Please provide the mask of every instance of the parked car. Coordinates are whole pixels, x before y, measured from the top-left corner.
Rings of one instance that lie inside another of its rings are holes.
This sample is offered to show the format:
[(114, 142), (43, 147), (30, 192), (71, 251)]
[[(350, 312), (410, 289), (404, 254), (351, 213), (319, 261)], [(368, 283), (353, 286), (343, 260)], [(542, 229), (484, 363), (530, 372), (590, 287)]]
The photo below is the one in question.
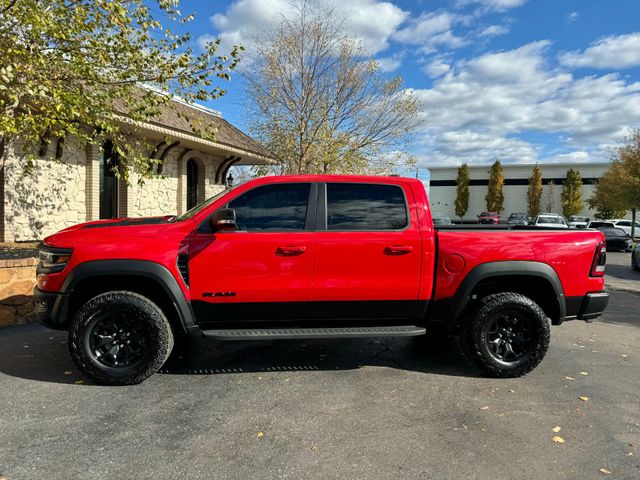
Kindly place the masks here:
[(615, 224), (613, 222), (606, 220), (593, 220), (595, 221), (590, 221), (587, 226), (587, 228), (592, 228), (597, 229), (605, 227), (608, 228), (615, 228)]
[[(632, 221), (625, 219), (611, 219), (613, 220), (606, 220), (610, 222), (617, 228), (620, 228), (625, 231), (629, 235), (631, 235), (631, 231)], [(640, 237), (640, 222), (636, 221), (635, 224), (635, 237), (638, 238)]]
[(608, 251), (629, 251), (633, 248), (633, 243), (630, 236), (620, 228), (602, 227), (598, 228), (604, 235), (606, 242), (606, 247)]
[(636, 271), (640, 271), (640, 243), (636, 243), (632, 250), (631, 255), (631, 268)]
[(500, 215), (496, 212), (481, 212), (481, 214), (477, 216), (478, 220), (479, 223), (484, 224), (499, 224), (500, 222)]
[(581, 216), (569, 216), (568, 221), (568, 226), (574, 228), (586, 228), (590, 220), (590, 218), (589, 217)]
[(445, 216), (441, 216), (439, 217), (434, 217), (433, 216), (432, 221), (434, 225), (451, 225), (453, 224), (450, 218)]
[(525, 213), (511, 213), (507, 219), (507, 223), (513, 225), (528, 225), (528, 223), (529, 219), (527, 214)]
[(569, 228), (565, 220), (562, 216), (555, 214), (540, 214), (534, 218), (531, 224), (535, 226), (545, 227), (562, 228)]
[(124, 385), (139, 383), (157, 371), (169, 357), (176, 335), (202, 335), (217, 340), (260, 340), (424, 335), (434, 330), (459, 334), (468, 357), (489, 376), (518, 377), (534, 369), (544, 358), (550, 341), (550, 326), (574, 319), (590, 320), (602, 314), (609, 300), (604, 289), (604, 235), (598, 231), (491, 230), (461, 226), (458, 230), (434, 228), (423, 183), (416, 178), (310, 175), (258, 178), (221, 193), (179, 216), (95, 221), (73, 226), (45, 238), (39, 249), (35, 298), (37, 316), (46, 326), (69, 331), (69, 351), (79, 370), (99, 384)]

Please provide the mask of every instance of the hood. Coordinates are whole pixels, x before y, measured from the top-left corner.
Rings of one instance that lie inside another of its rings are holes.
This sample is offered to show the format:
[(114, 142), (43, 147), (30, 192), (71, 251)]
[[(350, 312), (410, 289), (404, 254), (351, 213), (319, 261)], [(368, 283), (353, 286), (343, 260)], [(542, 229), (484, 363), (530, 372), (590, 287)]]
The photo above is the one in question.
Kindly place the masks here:
[(155, 217), (129, 218), (122, 218), (94, 221), (82, 223), (68, 227), (47, 237), (43, 241), (45, 245), (58, 246), (71, 246), (75, 243), (91, 237), (92, 243), (98, 237), (102, 239), (106, 239), (110, 237), (135, 236), (154, 236), (159, 234), (159, 230), (169, 223), (173, 216), (159, 216)]

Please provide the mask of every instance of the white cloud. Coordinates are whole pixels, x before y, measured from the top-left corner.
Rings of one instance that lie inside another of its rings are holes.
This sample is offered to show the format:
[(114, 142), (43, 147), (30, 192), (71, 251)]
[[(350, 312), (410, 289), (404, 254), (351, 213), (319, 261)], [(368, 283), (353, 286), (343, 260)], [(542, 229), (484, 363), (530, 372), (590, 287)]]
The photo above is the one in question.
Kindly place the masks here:
[[(549, 139), (549, 145), (559, 144), (565, 150), (557, 154), (565, 161), (578, 161), (585, 156), (572, 151), (588, 152), (591, 160), (608, 160), (605, 150), (597, 146), (615, 143), (632, 127), (640, 127), (640, 82), (630, 83), (614, 74), (576, 78), (568, 71), (551, 67), (546, 59), (550, 41), (537, 41), (513, 50), (488, 53), (472, 59), (451, 63), (445, 75), (435, 80), (432, 88), (413, 90), (422, 105), (421, 113), (424, 123), (417, 137), (421, 147), (426, 153), (424, 160), (427, 164), (483, 163), (498, 158), (507, 162), (530, 162), (544, 159), (545, 153), (526, 138), (543, 136)], [(437, 73), (438, 62), (434, 60), (433, 73)]]
[(484, 10), (491, 11), (505, 11), (509, 9), (521, 6), (527, 2), (527, 0), (458, 0), (457, 5), (460, 7), (465, 6), (471, 4), (479, 4), (480, 8)]
[[(344, 20), (345, 30), (361, 41), (364, 47), (372, 54), (380, 52), (387, 48), (390, 37), (409, 14), (390, 2), (374, 0), (352, 0), (348, 2), (337, 3), (330, 0), (322, 0), (312, 4), (324, 8), (335, 8), (337, 17)], [(227, 49), (233, 44), (240, 44), (250, 48), (256, 34), (269, 30), (277, 26), (282, 17), (291, 17), (294, 11), (294, 6), (290, 0), (237, 0), (230, 5), (224, 13), (217, 13), (210, 18), (212, 23)], [(197, 40), (201, 42), (202, 36)]]
[(569, 13), (566, 18), (567, 22), (568, 23), (572, 23), (578, 19), (579, 17), (579, 13), (575, 11)]
[(392, 55), (394, 56), (377, 58), (376, 61), (379, 66), (381, 71), (386, 72), (392, 72), (396, 70), (401, 66), (402, 60), (401, 55)]
[(503, 35), (509, 33), (510, 31), (509, 27), (502, 25), (490, 25), (482, 30), (479, 34), (482, 37), (489, 37)]
[(416, 18), (410, 19), (404, 27), (393, 35), (393, 39), (399, 42), (407, 44), (420, 46), (419, 51), (426, 53), (430, 53), (436, 50), (438, 46), (445, 46), (451, 48), (458, 48), (462, 46), (466, 43), (463, 39), (455, 35), (452, 30), (453, 24), (463, 18), (447, 12), (441, 12), (437, 13), (424, 13)]
[(445, 63), (440, 59), (436, 59), (431, 62), (423, 67), (423, 71), (429, 75), (430, 77), (435, 78), (445, 74), (449, 72), (451, 68), (449, 64)]
[(611, 68), (616, 69), (640, 66), (640, 32), (630, 34), (617, 36), (612, 36), (601, 39), (591, 44), (586, 50), (569, 52), (561, 55), (560, 59), (563, 64), (573, 67), (589, 67), (603, 69)]

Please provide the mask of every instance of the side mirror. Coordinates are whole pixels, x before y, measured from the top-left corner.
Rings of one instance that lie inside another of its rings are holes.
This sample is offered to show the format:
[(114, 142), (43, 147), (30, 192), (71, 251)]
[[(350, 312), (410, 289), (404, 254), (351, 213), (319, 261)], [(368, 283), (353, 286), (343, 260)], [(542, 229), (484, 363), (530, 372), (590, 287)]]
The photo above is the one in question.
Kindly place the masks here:
[(214, 231), (232, 231), (237, 229), (236, 214), (234, 209), (227, 208), (223, 208), (218, 210), (214, 213), (210, 219), (210, 225)]

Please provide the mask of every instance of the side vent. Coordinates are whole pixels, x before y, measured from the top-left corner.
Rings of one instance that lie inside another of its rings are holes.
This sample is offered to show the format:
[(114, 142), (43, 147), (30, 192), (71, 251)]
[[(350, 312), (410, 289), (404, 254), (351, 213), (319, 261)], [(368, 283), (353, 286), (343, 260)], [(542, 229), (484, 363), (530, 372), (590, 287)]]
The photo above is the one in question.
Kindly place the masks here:
[(186, 285), (189, 286), (189, 270), (188, 263), (189, 257), (185, 254), (181, 254), (178, 256), (177, 265), (178, 269)]

